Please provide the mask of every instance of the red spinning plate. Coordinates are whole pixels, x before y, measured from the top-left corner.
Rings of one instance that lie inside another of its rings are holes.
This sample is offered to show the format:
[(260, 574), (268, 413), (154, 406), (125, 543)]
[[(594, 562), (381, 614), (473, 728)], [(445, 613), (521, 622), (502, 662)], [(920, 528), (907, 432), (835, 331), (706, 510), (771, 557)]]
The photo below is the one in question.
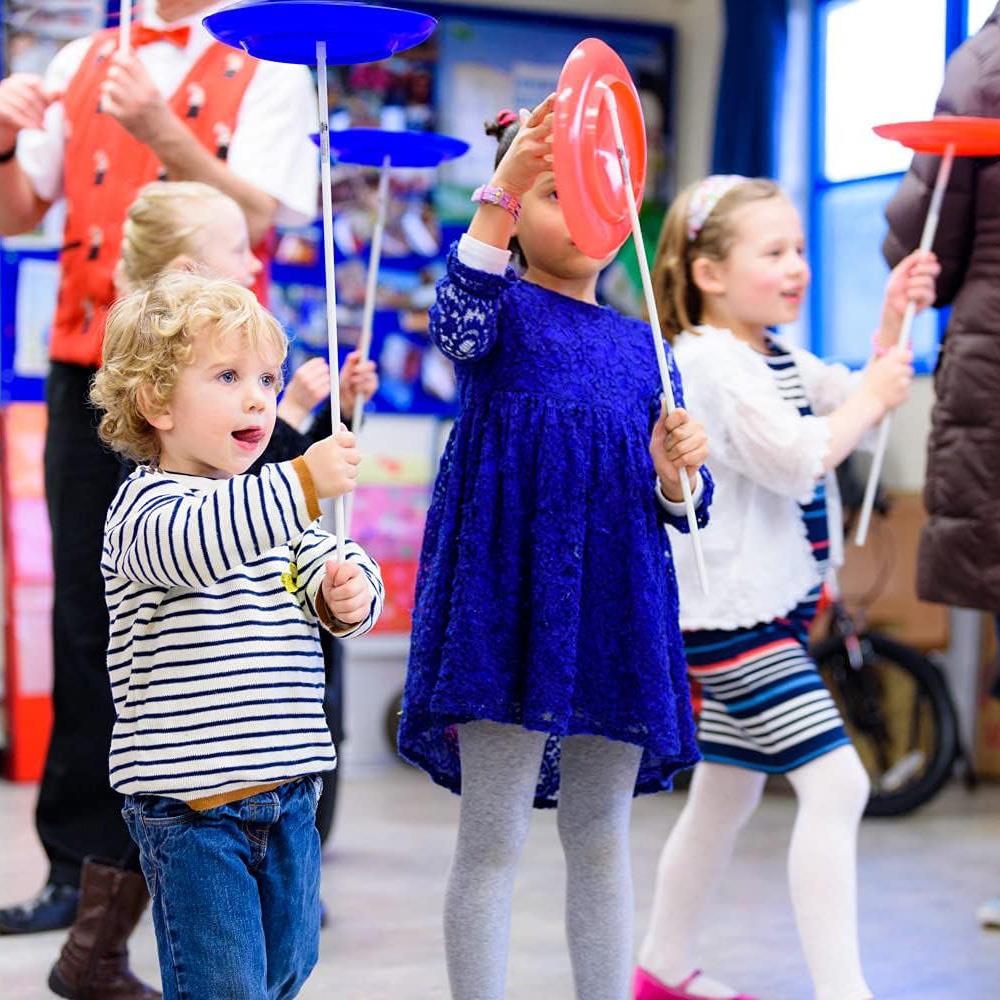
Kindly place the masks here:
[(873, 127), (874, 131), (883, 138), (892, 139), (917, 152), (941, 155), (949, 145), (955, 145), (955, 154), (965, 156), (983, 156), (1000, 155), (1000, 118), (957, 116), (940, 116), (929, 120), (886, 124)]
[(638, 93), (622, 60), (609, 46), (596, 38), (588, 38), (574, 48), (563, 66), (558, 83), (553, 126), (553, 165), (557, 192), (570, 235), (577, 247), (591, 258), (603, 259), (619, 248), (631, 230), (626, 191), (616, 149), (611, 119), (605, 101), (605, 86), (610, 88), (617, 102), (622, 133), (629, 160), (630, 181), (637, 205), (641, 204), (646, 172), (646, 143), (644, 123)]

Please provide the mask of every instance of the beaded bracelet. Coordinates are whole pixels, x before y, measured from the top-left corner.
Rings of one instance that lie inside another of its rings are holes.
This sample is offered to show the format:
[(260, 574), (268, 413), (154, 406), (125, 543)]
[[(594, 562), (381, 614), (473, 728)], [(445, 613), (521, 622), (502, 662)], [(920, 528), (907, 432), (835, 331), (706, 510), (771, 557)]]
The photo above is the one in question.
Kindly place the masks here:
[(491, 204), (502, 208), (510, 214), (516, 223), (520, 217), (521, 205), (519, 199), (502, 188), (494, 185), (483, 185), (475, 190), (471, 197), (471, 201), (483, 204)]

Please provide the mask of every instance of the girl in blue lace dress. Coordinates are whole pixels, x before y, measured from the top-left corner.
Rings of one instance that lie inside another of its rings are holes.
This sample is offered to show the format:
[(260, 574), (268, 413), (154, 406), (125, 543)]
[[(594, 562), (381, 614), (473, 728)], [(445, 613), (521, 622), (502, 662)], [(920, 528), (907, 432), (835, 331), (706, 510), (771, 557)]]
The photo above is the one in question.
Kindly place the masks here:
[[(462, 796), (458, 843), (447, 890), (445, 924), (449, 976), (455, 1000), (498, 1000), (503, 997), (513, 879), (533, 806), (558, 805), (558, 826), (567, 861), (567, 931), (578, 998), (620, 1000), (627, 988), (631, 943), (632, 896), (628, 852), (628, 823), (632, 793), (663, 790), (678, 769), (690, 767), (698, 758), (678, 623), (677, 588), (666, 525), (686, 531), (679, 476), (689, 475), (701, 524), (706, 523), (713, 483), (701, 464), (708, 453), (705, 432), (681, 409), (661, 417), (661, 389), (649, 326), (596, 304), (595, 283), (607, 261), (591, 260), (573, 246), (559, 205), (550, 164), (552, 97), (529, 114), (504, 112), (492, 130), (500, 139), (495, 176), (476, 196), (481, 203), (468, 231), (451, 253), (431, 316), (431, 337), (456, 366), (461, 405), (434, 488), (422, 552), (399, 742), (401, 755)], [(520, 279), (508, 265), (512, 236), (526, 269)], [(674, 394), (682, 399), (679, 377), (671, 361)]]

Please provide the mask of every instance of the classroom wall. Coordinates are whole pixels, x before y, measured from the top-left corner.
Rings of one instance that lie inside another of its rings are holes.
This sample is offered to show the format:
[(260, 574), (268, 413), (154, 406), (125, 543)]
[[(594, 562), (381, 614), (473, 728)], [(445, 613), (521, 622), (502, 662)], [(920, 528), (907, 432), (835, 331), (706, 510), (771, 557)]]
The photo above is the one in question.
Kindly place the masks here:
[(492, 0), (487, 4), (474, 4), (465, 0), (462, 5), (501, 8), (539, 13), (550, 12), (581, 17), (608, 18), (668, 24), (676, 28), (678, 67), (676, 82), (677, 132), (679, 137), (678, 158), (678, 183), (683, 185), (705, 174), (709, 167), (713, 134), (717, 77), (724, 34), (724, 21), (721, 0), (623, 0), (611, 8), (605, 0)]

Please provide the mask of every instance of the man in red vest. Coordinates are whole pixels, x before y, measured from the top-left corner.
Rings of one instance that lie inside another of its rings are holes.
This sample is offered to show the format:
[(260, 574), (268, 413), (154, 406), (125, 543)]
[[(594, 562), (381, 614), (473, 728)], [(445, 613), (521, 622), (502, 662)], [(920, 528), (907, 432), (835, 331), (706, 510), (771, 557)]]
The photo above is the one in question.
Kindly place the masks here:
[(103, 31), (65, 46), (43, 78), (18, 73), (0, 82), (0, 235), (34, 229), (52, 203), (65, 197), (67, 211), (61, 259), (61, 282), (51, 339), (45, 474), (54, 566), (54, 724), (35, 819), (50, 864), (49, 881), (33, 901), (0, 910), (0, 933), (25, 933), (75, 925), (49, 983), (61, 996), (115, 998), (159, 996), (129, 972), (125, 944), (147, 901), (136, 852), (120, 815), (122, 800), (108, 785), (108, 756), (114, 715), (105, 660), (109, 636), (100, 565), (104, 518), (122, 475), (117, 459), (100, 445), (86, 392), (100, 362), (105, 316), (114, 296), (113, 277), (126, 210), (141, 186), (158, 177), (206, 182), (229, 194), (243, 208), (256, 254), (268, 264), (274, 224), (307, 222), (316, 215), (317, 157), (308, 136), (315, 128), (315, 98), (309, 72), (303, 67), (259, 62), (213, 41), (200, 19), (218, 6), (192, 0), (155, 0), (156, 13), (133, 23), (131, 53), (118, 54), (118, 30)]

